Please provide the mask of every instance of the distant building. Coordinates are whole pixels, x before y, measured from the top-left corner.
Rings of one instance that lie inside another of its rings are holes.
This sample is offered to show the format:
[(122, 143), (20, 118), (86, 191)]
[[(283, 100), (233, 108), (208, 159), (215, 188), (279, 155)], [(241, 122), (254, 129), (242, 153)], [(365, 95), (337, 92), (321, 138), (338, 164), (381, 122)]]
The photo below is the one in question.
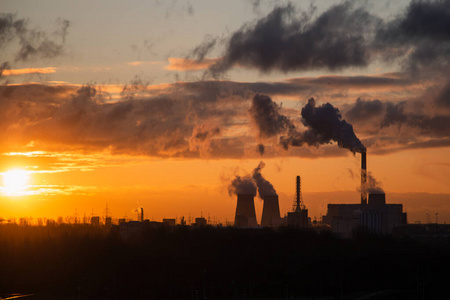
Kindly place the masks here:
[(111, 227), (112, 223), (112, 218), (110, 217), (106, 217), (105, 220), (105, 226), (107, 227)]
[(402, 204), (386, 204), (385, 194), (369, 194), (368, 204), (328, 204), (328, 208), (327, 215), (323, 216), (323, 222), (331, 227), (332, 232), (337, 234), (342, 237), (347, 238), (351, 237), (354, 231), (359, 228), (364, 229), (370, 232), (381, 234), (392, 234), (395, 227), (399, 225), (407, 223), (407, 217), (403, 210)]
[(91, 225), (94, 226), (99, 226), (100, 222), (100, 217), (98, 216), (95, 216), (91, 217)]
[(195, 218), (195, 225), (198, 226), (206, 226), (207, 224), (207, 220), (203, 217), (198, 217), (200, 218)]
[(305, 228), (309, 227), (310, 222), (308, 216), (308, 210), (306, 209), (300, 209), (300, 210), (292, 212), (288, 212), (287, 215), (287, 225), (290, 227)]
[(163, 225), (170, 226), (175, 226), (176, 224), (176, 220), (174, 219), (163, 219)]

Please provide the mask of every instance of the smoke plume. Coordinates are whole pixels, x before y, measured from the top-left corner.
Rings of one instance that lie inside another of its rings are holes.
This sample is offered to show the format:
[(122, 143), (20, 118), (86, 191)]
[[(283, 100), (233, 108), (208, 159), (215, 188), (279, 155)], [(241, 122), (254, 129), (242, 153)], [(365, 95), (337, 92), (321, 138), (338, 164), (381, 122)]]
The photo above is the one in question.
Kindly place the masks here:
[(271, 137), (279, 134), (283, 134), (280, 138), (280, 143), (286, 150), (291, 146), (301, 146), (305, 144), (312, 146), (317, 146), (335, 141), (342, 148), (348, 149), (354, 153), (367, 151), (365, 147), (354, 133), (352, 125), (343, 120), (339, 110), (329, 103), (318, 106), (313, 98), (309, 99), (307, 104), (301, 109), (302, 123), (307, 129), (302, 132), (298, 130), (289, 118), (279, 113), (279, 107), (270, 97), (262, 95), (256, 95), (253, 99), (251, 107), (249, 110), (252, 118), (258, 129), (259, 137)]
[(384, 193), (384, 191), (381, 186), (381, 182), (380, 182), (374, 178), (371, 172), (369, 171), (367, 174), (367, 179), (365, 184), (358, 188), (358, 192), (359, 191), (366, 194), (380, 194)]
[(252, 173), (242, 177), (237, 174), (228, 187), (228, 191), (230, 196), (233, 194), (237, 195), (244, 194), (250, 194), (255, 196), (257, 191), (262, 200), (265, 196), (278, 196), (272, 184), (264, 178), (261, 172), (265, 165), (264, 162), (261, 161), (258, 166), (254, 169)]
[(15, 61), (26, 61), (33, 58), (40, 58), (51, 59), (64, 54), (64, 45), (70, 22), (67, 20), (58, 19), (58, 25), (61, 27), (55, 31), (55, 35), (59, 37), (61, 40), (50, 38), (48, 33), (46, 32), (30, 28), (25, 19), (17, 19), (14, 14), (0, 14), (0, 47), (12, 42), (17, 39), (19, 43), (19, 48), (15, 55)]
[(273, 70), (290, 71), (296, 70), (327, 69), (335, 70), (350, 66), (367, 66), (369, 55), (365, 33), (378, 20), (362, 9), (353, 7), (352, 2), (348, 1), (341, 4), (333, 6), (314, 20), (309, 19), (313, 11), (298, 13), (292, 4), (276, 7), (266, 16), (257, 21), (256, 24), (247, 24), (232, 34), (226, 46), (225, 52), (221, 61), (211, 67), (212, 74), (217, 77), (223, 72), (236, 65), (258, 69), (263, 72), (269, 72)]
[(257, 94), (253, 98), (249, 112), (252, 119), (256, 125), (259, 130), (259, 137), (264, 138), (268, 138), (276, 135), (285, 131), (293, 126), (290, 120), (285, 116), (279, 113), (280, 106), (272, 100), (269, 96)]
[(272, 184), (268, 181), (262, 176), (261, 172), (265, 165), (264, 162), (261, 161), (259, 164), (253, 171), (252, 177), (256, 183), (258, 189), (258, 193), (260, 197), (260, 198), (264, 199), (264, 197), (269, 196), (277, 196), (277, 194)]
[(237, 195), (251, 195), (255, 196), (256, 194), (257, 189), (256, 184), (251, 175), (247, 175), (243, 177), (236, 175), (236, 176), (228, 187), (228, 192), (230, 196), (234, 194)]

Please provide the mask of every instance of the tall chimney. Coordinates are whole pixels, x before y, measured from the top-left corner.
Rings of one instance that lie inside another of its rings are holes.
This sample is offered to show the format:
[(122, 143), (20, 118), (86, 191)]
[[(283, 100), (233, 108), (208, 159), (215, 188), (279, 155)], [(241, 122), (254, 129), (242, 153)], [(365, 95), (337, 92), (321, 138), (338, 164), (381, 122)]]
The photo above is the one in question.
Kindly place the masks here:
[(142, 222), (144, 222), (144, 211), (143, 207), (139, 208), (141, 209), (140, 220)]
[(367, 175), (366, 158), (366, 152), (361, 152), (361, 204), (367, 204), (367, 195), (365, 187), (367, 179)]
[(278, 226), (281, 222), (280, 212), (279, 207), (279, 201), (278, 196), (265, 196), (263, 200), (264, 200), (262, 216), (261, 221), (261, 226), (267, 227), (271, 227)]
[(254, 195), (249, 194), (245, 195), (237, 195), (237, 204), (235, 216), (235, 220), (234, 224), (238, 227), (253, 227), (257, 226), (256, 216), (254, 202)]

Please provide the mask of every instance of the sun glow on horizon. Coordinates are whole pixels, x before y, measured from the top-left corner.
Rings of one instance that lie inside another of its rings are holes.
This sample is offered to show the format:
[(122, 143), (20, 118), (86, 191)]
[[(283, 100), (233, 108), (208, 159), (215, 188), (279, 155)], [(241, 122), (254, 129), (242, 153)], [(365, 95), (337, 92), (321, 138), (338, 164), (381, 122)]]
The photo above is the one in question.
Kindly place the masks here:
[(29, 172), (21, 169), (14, 169), (3, 173), (3, 192), (8, 196), (21, 196), (26, 195), (26, 191), (28, 187), (29, 179), (30, 179)]

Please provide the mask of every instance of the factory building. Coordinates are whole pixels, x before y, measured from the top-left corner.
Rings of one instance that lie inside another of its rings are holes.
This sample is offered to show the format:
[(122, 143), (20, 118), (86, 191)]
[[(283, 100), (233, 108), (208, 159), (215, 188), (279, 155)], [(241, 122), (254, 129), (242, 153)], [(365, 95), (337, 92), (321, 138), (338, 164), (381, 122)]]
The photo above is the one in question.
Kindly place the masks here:
[(237, 195), (237, 203), (234, 224), (237, 227), (256, 227), (257, 223), (254, 202), (254, 195)]
[(365, 186), (366, 182), (366, 152), (361, 154), (361, 204), (328, 204), (328, 208), (327, 215), (323, 216), (323, 222), (331, 227), (332, 232), (342, 237), (347, 238), (351, 237), (356, 229), (360, 229), (379, 234), (392, 234), (397, 225), (407, 224), (407, 217), (403, 210), (402, 204), (386, 204), (386, 195), (380, 192), (376, 193), (369, 193), (367, 202), (367, 195)]
[(197, 226), (207, 226), (207, 220), (203, 217), (198, 217), (200, 218), (195, 218), (195, 223), (193, 223)]
[(393, 234), (394, 228), (399, 225), (406, 224), (407, 220), (406, 212), (404, 214), (402, 204), (386, 204), (385, 199), (385, 194), (369, 194), (368, 200), (368, 204), (328, 204), (328, 210), (327, 215), (323, 216), (323, 222), (331, 227), (332, 232), (344, 238), (350, 238), (355, 230), (359, 228), (378, 234)]

